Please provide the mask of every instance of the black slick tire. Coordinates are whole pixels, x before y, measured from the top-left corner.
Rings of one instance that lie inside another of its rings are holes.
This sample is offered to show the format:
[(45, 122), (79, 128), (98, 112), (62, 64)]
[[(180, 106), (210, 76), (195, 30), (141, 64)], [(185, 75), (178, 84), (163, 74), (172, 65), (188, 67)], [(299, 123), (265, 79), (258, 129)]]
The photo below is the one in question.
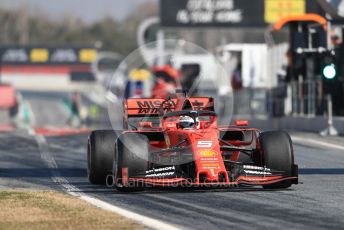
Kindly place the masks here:
[[(292, 142), (289, 134), (283, 131), (268, 131), (266, 132), (262, 132), (259, 137), (260, 144), (262, 149), (263, 153), (264, 162), (266, 167), (274, 171), (280, 171), (284, 176), (288, 177), (292, 176), (293, 172), (293, 168), (294, 162)], [(292, 185), (292, 181), (288, 180), (283, 181), (271, 184), (263, 185), (263, 188), (268, 189), (278, 189), (287, 188)]]
[(143, 190), (143, 184), (135, 182), (136, 183), (129, 183), (123, 186), (122, 175), (122, 169), (127, 168), (128, 177), (144, 177), (145, 173), (148, 169), (148, 160), (149, 142), (148, 138), (144, 135), (137, 133), (124, 133), (119, 137), (117, 141), (117, 145), (115, 155), (115, 166), (114, 168), (116, 176), (116, 180), (115, 185), (117, 190), (123, 192), (132, 192), (139, 191)]
[(118, 131), (110, 130), (98, 130), (92, 132), (89, 137), (88, 143), (87, 154), (87, 172), (89, 181), (94, 184), (106, 184), (106, 179), (107, 175), (111, 174), (114, 158), (115, 143), (117, 138)]

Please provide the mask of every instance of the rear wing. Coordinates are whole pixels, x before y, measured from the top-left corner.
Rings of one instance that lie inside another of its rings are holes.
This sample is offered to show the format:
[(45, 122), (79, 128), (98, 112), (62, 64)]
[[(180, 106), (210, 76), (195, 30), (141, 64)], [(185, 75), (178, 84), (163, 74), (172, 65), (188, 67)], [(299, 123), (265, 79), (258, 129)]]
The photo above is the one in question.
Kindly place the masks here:
[[(158, 116), (162, 111), (162, 104), (165, 100), (164, 99), (144, 98), (130, 98), (125, 101), (124, 109), (128, 117)], [(194, 110), (203, 110), (214, 111), (214, 102), (213, 98), (209, 97), (193, 97), (188, 99), (191, 103)], [(175, 99), (171, 99), (170, 104), (169, 111), (175, 111), (178, 99), (176, 97)]]

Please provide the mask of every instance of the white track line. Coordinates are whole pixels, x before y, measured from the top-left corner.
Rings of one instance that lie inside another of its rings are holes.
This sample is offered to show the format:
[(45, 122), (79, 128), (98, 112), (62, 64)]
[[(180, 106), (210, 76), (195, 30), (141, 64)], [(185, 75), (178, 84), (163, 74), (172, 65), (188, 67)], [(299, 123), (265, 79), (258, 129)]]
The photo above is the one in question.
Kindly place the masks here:
[(179, 228), (171, 225), (161, 221), (132, 212), (127, 210), (123, 208), (118, 207), (103, 201), (96, 198), (85, 195), (81, 195), (80, 198), (85, 201), (98, 207), (105, 210), (119, 214), (125, 217), (136, 221), (141, 223), (146, 226), (153, 229), (176, 230), (181, 228)]
[[(78, 188), (71, 184), (69, 182), (66, 178), (62, 177), (57, 170), (51, 170), (53, 182), (61, 186), (67, 193), (71, 195), (79, 198), (95, 206), (104, 210), (112, 212), (120, 215), (126, 218), (131, 219), (152, 229), (177, 230), (181, 229), (180, 228), (156, 219), (152, 218), (133, 212), (117, 206), (106, 202), (94, 197), (88, 195), (84, 193)], [(58, 167), (56, 162), (54, 158), (51, 154), (49, 150), (49, 146), (44, 136), (35, 134), (34, 130), (30, 128), (29, 133), (34, 136), (39, 146), (41, 157), (45, 164), (51, 169), (57, 169)]]
[(315, 145), (325, 147), (341, 150), (344, 150), (344, 146), (330, 143), (313, 139), (301, 137), (299, 137), (292, 135), (291, 137), (294, 142), (297, 143), (304, 144)]

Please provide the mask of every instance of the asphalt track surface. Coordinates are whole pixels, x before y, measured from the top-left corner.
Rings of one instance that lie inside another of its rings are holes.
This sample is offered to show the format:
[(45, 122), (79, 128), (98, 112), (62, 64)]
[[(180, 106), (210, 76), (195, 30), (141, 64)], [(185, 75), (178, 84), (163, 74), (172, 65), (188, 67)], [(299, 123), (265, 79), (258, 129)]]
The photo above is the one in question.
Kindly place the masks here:
[[(343, 229), (344, 223), (344, 150), (329, 149), (319, 146), (312, 146), (308, 144), (295, 144), (295, 157), (300, 169), (300, 180), (301, 184), (292, 186), (290, 189), (271, 191), (258, 188), (245, 188), (206, 190), (147, 190), (143, 192), (128, 194), (120, 193), (110, 188), (90, 184), (86, 177), (86, 151), (87, 135), (45, 137), (49, 153), (55, 160), (57, 168), (52, 169), (47, 166), (44, 160), (35, 136), (30, 135), (25, 131), (20, 130), (10, 133), (0, 133), (0, 188), (57, 189), (63, 188), (51, 180), (51, 176), (57, 173), (66, 179), (69, 183), (85, 193), (117, 206), (170, 223), (178, 227), (188, 229), (285, 229), (289, 228), (304, 229)], [(51, 124), (52, 120), (60, 118), (59, 123), (69, 117), (58, 103), (61, 99), (57, 96), (51, 97), (47, 100), (50, 105), (49, 111), (45, 111), (44, 99), (39, 95), (24, 94), (24, 98), (30, 102), (34, 114), (39, 116), (40, 124)], [(341, 138), (334, 140), (338, 145), (344, 145)], [(52, 106), (55, 112), (51, 113)]]

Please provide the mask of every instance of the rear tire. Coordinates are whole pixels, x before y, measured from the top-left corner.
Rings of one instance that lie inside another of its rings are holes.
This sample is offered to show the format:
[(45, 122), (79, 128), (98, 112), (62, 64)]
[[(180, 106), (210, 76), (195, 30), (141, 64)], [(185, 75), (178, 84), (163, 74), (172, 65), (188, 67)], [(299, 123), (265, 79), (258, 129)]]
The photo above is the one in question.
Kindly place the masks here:
[(114, 171), (115, 169), (116, 180), (115, 185), (117, 190), (122, 192), (126, 192), (143, 191), (143, 183), (129, 183), (123, 186), (122, 179), (122, 168), (128, 168), (128, 178), (133, 177), (138, 177), (143, 178), (145, 175), (145, 173), (148, 169), (148, 162), (149, 142), (148, 138), (144, 135), (136, 133), (124, 133), (118, 138), (117, 143), (117, 147), (115, 153), (115, 164)]
[(106, 179), (107, 175), (111, 174), (114, 158), (115, 143), (118, 136), (116, 131), (112, 130), (96, 130), (98, 131), (93, 131), (89, 137), (88, 143), (87, 160), (87, 168), (88, 178), (91, 183), (96, 184), (102, 184), (102, 185), (106, 184)]
[[(288, 133), (281, 131), (268, 131), (260, 134), (259, 138), (261, 147), (264, 155), (265, 166), (270, 169), (274, 171), (279, 171), (283, 172), (283, 176), (289, 177), (293, 175), (292, 171), (294, 163), (293, 151), (291, 138)], [(263, 188), (268, 189), (276, 189), (287, 188), (292, 185), (292, 180), (287, 180), (267, 185), (263, 185)]]

